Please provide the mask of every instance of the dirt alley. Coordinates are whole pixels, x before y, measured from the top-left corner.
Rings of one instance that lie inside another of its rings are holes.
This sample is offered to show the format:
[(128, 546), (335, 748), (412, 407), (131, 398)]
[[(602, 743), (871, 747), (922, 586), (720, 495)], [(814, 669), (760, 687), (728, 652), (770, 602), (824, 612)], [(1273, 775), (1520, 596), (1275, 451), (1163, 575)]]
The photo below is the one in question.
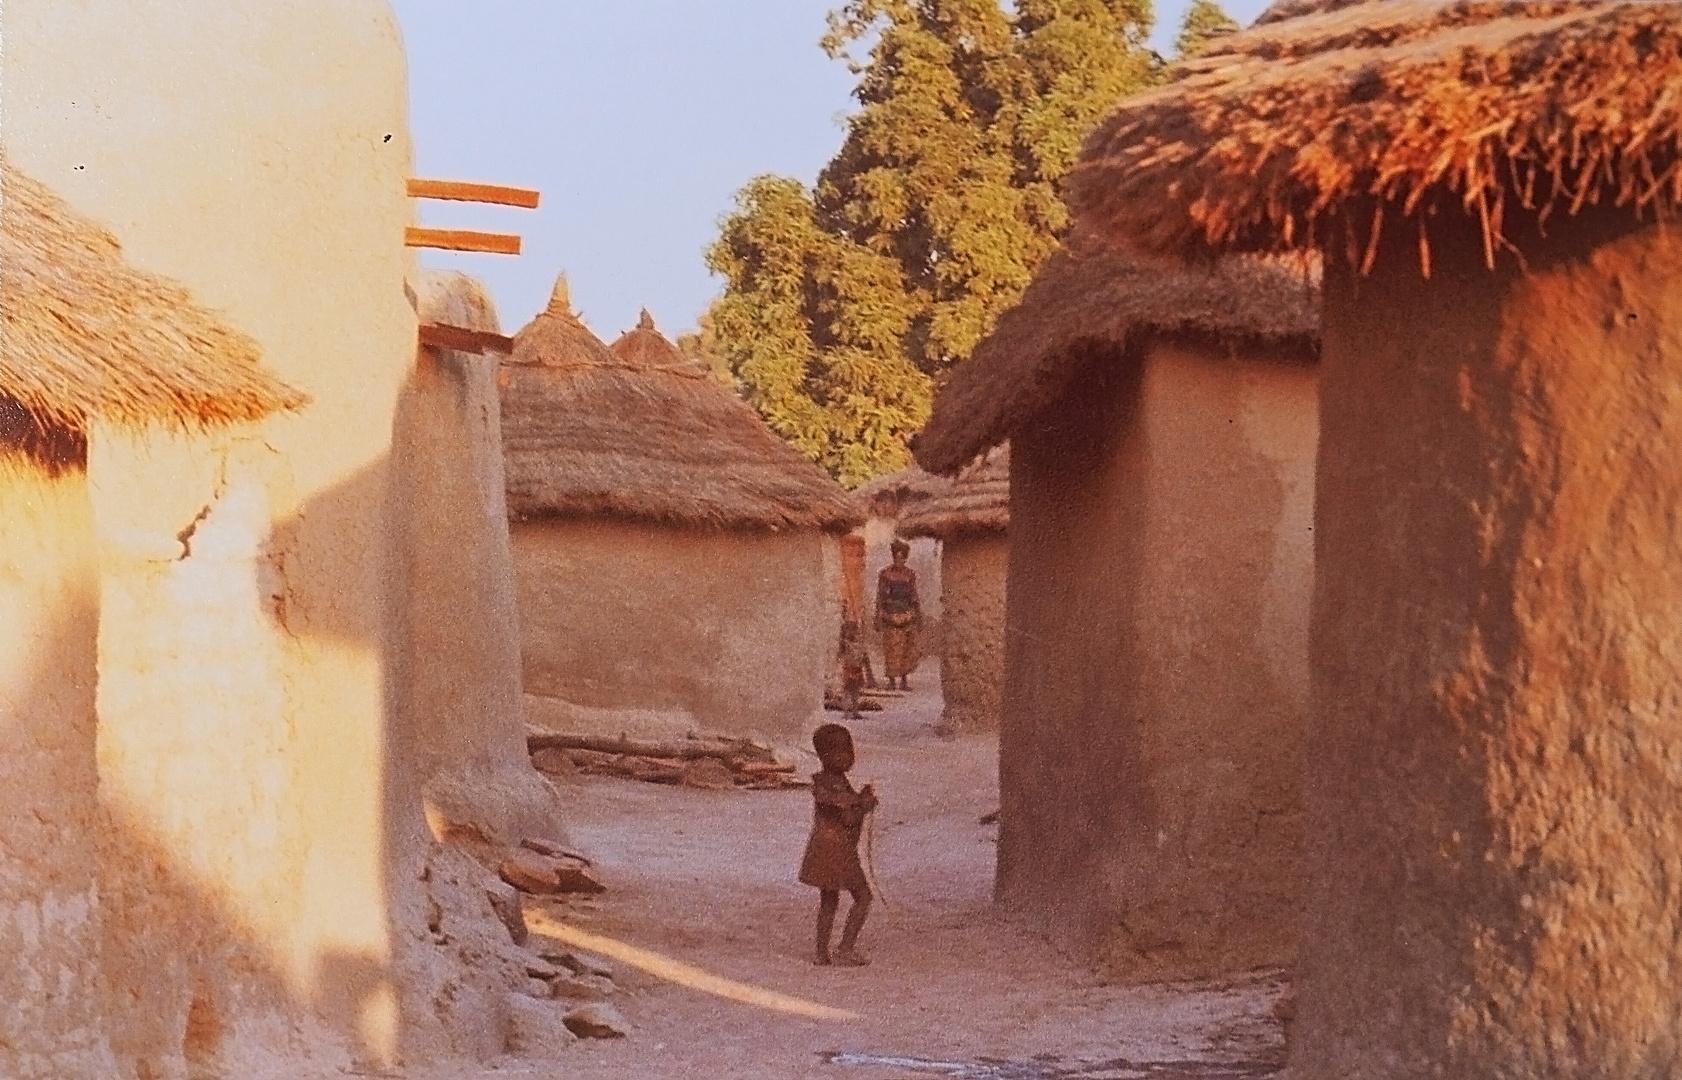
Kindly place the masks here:
[[(996, 829), (977, 820), (997, 806), (996, 739), (977, 736), (942, 741), (932, 730), (940, 709), (937, 665), (929, 661), (913, 679), (913, 692), (852, 724), (859, 752), (854, 784), (874, 781), (883, 799), (876, 843), (876, 874), (888, 902), (874, 908), (860, 943), (872, 966), (858, 969), (816, 967), (811, 961), (815, 892), (794, 880), (812, 812), (808, 791), (700, 791), (606, 777), (576, 777), (564, 785), (575, 842), (596, 860), (610, 891), (555, 910), (581, 929), (656, 952), (726, 978), (861, 1014), (852, 1022), (817, 1021), (731, 1001), (671, 983), (614, 960), (618, 1007), (634, 1027), (627, 1040), (583, 1040), (551, 1063), (509, 1060), (500, 1068), (468, 1075), (539, 1080), (645, 1080), (656, 1077), (820, 1078), (863, 1080), (952, 1075), (983, 1080), (1120, 1080), (1132, 1077), (1227, 1080), (1285, 1076), (1265, 1063), (1280, 1053), (1281, 1029), (1268, 1012), (1284, 986), (1268, 972), (1222, 985), (1108, 986), (990, 905)], [(819, 767), (809, 753), (799, 763), (803, 776)]]

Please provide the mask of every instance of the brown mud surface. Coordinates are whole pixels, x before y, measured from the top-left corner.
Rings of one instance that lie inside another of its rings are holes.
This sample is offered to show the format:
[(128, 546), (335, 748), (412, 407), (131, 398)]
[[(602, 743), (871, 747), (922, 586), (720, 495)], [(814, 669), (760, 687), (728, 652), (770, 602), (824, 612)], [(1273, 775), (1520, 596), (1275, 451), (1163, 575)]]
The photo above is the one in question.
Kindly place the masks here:
[[(859, 752), (854, 783), (875, 782), (882, 799), (875, 843), (876, 873), (887, 903), (877, 902), (860, 940), (868, 968), (817, 967), (811, 961), (816, 892), (794, 880), (812, 814), (807, 791), (704, 791), (601, 776), (578, 776), (562, 786), (574, 840), (595, 862), (609, 890), (599, 897), (540, 905), (571, 926), (655, 953), (735, 982), (858, 1014), (854, 1021), (816, 1020), (714, 996), (612, 960), (617, 1006), (633, 1027), (629, 1039), (581, 1040), (551, 1062), (517, 1059), (461, 1076), (583, 1080), (644, 1080), (660, 1077), (874, 1080), (937, 1076), (992, 1080), (1247, 1080), (1277, 1077), (1283, 1032), (1269, 1011), (1285, 988), (1277, 971), (1219, 983), (1131, 986), (1107, 985), (990, 904), (997, 828), (977, 821), (997, 806), (996, 739), (986, 735), (943, 740), (933, 732), (941, 710), (936, 662), (921, 667), (909, 695), (884, 697), (885, 710), (851, 723)], [(816, 771), (816, 757), (805, 756), (800, 773)]]

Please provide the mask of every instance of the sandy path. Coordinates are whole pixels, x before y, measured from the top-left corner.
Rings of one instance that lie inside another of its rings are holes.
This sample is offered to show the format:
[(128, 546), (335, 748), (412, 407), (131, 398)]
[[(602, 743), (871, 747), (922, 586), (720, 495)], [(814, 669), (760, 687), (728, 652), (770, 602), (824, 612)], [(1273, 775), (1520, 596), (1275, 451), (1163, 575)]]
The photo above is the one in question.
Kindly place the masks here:
[[(596, 859), (611, 890), (601, 898), (555, 909), (574, 926), (665, 955), (730, 979), (857, 1013), (854, 1022), (821, 1022), (725, 1000), (614, 963), (620, 1008), (636, 1028), (629, 1040), (583, 1041), (550, 1066), (523, 1062), (487, 1075), (539, 1078), (804, 1077), (857, 1080), (953, 1075), (999, 1080), (1152, 1076), (1226, 1078), (1272, 1076), (1262, 1061), (1278, 1052), (1280, 1033), (1267, 1013), (1280, 987), (1264, 977), (1222, 987), (1110, 987), (1060, 958), (1051, 946), (1007, 920), (989, 904), (996, 829), (977, 822), (996, 805), (995, 740), (977, 737), (943, 742), (931, 730), (940, 710), (935, 668), (927, 664), (911, 695), (853, 725), (859, 749), (854, 782), (875, 781), (883, 797), (876, 851), (879, 878), (891, 906), (874, 909), (861, 944), (874, 963), (864, 969), (818, 968), (809, 961), (816, 893), (794, 881), (811, 813), (808, 792), (705, 792), (602, 777), (580, 778), (566, 786), (575, 841)], [(993, 1064), (963, 1072), (910, 1062), (872, 1064), (825, 1060), (826, 1052)], [(1117, 1060), (1184, 1064), (1144, 1069), (1114, 1064)]]

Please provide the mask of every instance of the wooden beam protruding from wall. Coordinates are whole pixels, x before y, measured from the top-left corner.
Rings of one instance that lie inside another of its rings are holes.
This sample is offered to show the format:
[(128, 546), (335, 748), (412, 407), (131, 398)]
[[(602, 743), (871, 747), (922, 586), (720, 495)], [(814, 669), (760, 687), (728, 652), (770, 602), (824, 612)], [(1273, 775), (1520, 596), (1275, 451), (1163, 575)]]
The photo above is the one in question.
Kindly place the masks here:
[(409, 197), (497, 204), (536, 209), (539, 204), (540, 192), (536, 190), (484, 183), (414, 178), (408, 178), (407, 193)]
[(512, 353), (513, 339), (505, 335), (444, 324), (420, 324), (418, 334), (420, 345), (476, 353), (493, 352), (507, 354)]
[(410, 226), (405, 228), (405, 246), (514, 255), (521, 254), (521, 237), (517, 235), (463, 230), (439, 229)]

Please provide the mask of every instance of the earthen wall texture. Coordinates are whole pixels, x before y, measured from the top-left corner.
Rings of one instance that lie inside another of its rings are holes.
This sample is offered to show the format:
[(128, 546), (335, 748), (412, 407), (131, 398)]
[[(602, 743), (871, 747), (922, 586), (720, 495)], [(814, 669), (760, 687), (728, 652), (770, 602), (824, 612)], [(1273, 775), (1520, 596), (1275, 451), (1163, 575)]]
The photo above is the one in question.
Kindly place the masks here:
[(941, 544), (943, 635), (940, 663), (943, 709), (940, 727), (949, 734), (998, 731), (1002, 703), (1004, 673), (1006, 582), (1010, 538), (1003, 532), (976, 532), (953, 535)]
[(1316, 375), (1301, 355), (1256, 353), (1236, 355), (1158, 342), (1137, 362), (1099, 366), (1081, 392), (1013, 436), (1005, 701), (1000, 744), (1001, 824), (997, 888), (1000, 899), (1036, 914), (1118, 978), (1137, 981), (1199, 977), (1292, 961), (1300, 899), (1301, 728), (1306, 704)]
[(85, 475), (80, 469), (54, 477), (0, 451), (0, 733), (5, 749), (0, 755), (0, 1075), (20, 1080), (109, 1075), (115, 1067), (103, 1023), (99, 989), (102, 931), (99, 878), (95, 855), (100, 829), (95, 756), (95, 697), (98, 594), (93, 522)]
[(116, 235), (130, 264), (174, 279), (261, 345), (266, 366), (314, 399), (302, 413), (207, 437), (93, 431), (89, 469), (101, 567), (98, 792), (108, 822), (100, 857), (105, 917), (106, 1020), (121, 1076), (262, 1075), (284, 1062), (384, 1068), (397, 1060), (402, 1025), (393, 977), (392, 897), (420, 888), (412, 870), (389, 862), (425, 824), (419, 809), (391, 801), (394, 701), (390, 604), (395, 586), (388, 464), (396, 399), (414, 366), (416, 319), (403, 290), (414, 261), (402, 244), (411, 216), (405, 58), (386, 0), (191, 0), (159, 6), (107, 1), (8, 0), (3, 9), (0, 99), (10, 159)]
[(679, 530), (628, 522), (578, 521), (519, 522), (511, 528), (527, 693), (571, 704), (599, 723), (612, 721), (613, 712), (663, 711), (686, 717), (693, 729), (766, 737), (781, 746), (799, 745), (821, 716), (823, 680), (836, 652), (840, 602), (833, 558), (824, 554), (835, 542), (816, 532), (776, 534)]
[(1580, 218), (1548, 221), (1548, 239), (1509, 222), (1526, 267), (1506, 255), (1489, 271), (1476, 221), (1434, 219), (1432, 277), (1421, 278), (1412, 232), (1384, 247), (1369, 278), (1327, 270), (1322, 442), (1317, 499), (1318, 573), (1312, 650), (1315, 703), (1307, 781), (1308, 891), (1299, 984), (1297, 1075), (1311, 1078), (1672, 1077), (1682, 1061), (1682, 780), (1682, 706), (1676, 676), (1682, 656), (1682, 290), (1682, 238), (1669, 229), (1587, 210)]

